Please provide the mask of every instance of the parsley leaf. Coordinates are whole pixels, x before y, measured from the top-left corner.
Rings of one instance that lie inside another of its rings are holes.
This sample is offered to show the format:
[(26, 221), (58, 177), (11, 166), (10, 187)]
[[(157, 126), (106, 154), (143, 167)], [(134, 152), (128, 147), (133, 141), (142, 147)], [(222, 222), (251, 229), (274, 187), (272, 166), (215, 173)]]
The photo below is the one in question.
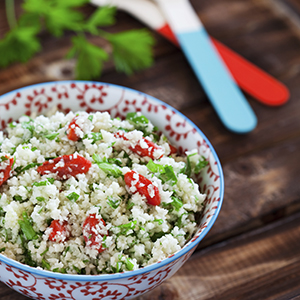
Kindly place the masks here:
[(43, 164), (41, 163), (32, 163), (28, 164), (28, 165), (24, 167), (22, 166), (17, 167), (15, 170), (17, 174), (18, 175), (25, 171), (29, 169), (37, 166), (41, 166)]
[(121, 199), (120, 198), (116, 199), (113, 198), (109, 196), (107, 202), (113, 209), (116, 209), (120, 204), (121, 203)]
[(9, 159), (5, 156), (1, 156), (0, 158), (0, 162), (2, 162), (7, 160)]
[(94, 153), (92, 157), (94, 161), (98, 166), (99, 168), (107, 174), (112, 176), (116, 178), (117, 178), (123, 175), (122, 171), (115, 165), (107, 162), (103, 162), (99, 156), (100, 155), (95, 154)]
[(149, 170), (154, 173), (160, 173), (159, 177), (163, 182), (164, 183), (170, 181), (171, 185), (175, 185), (177, 182), (178, 181), (176, 175), (172, 166), (168, 165), (162, 165), (154, 163), (151, 159), (146, 165)]
[(72, 38), (72, 42), (73, 46), (67, 55), (67, 58), (77, 57), (76, 70), (75, 69), (77, 79), (91, 79), (100, 76), (102, 70), (103, 62), (108, 60), (108, 54), (102, 49), (88, 42), (84, 36), (77, 36)]
[(113, 25), (116, 21), (115, 22), (116, 7), (110, 6), (104, 6), (102, 7), (97, 9), (91, 16), (88, 20), (85, 26), (85, 27), (89, 32), (93, 34), (97, 34), (98, 32), (97, 26), (106, 26)]
[(36, 35), (38, 32), (37, 28), (31, 27), (17, 27), (7, 33), (4, 39), (0, 40), (0, 67), (5, 67), (15, 62), (25, 62), (29, 60), (33, 55), (40, 51), (41, 47), (40, 43)]
[(135, 71), (151, 66), (153, 62), (152, 47), (154, 40), (148, 31), (144, 30), (132, 30), (113, 34), (105, 31), (99, 27), (109, 26), (115, 24), (116, 7), (104, 6), (95, 10), (95, 11), (90, 17), (86, 18), (82, 12), (76, 9), (89, 2), (89, 0), (25, 0), (23, 6), (23, 14), (16, 21), (15, 14), (14, 1), (6, 1), (6, 12), (10, 30), (0, 42), (0, 67), (5, 67), (15, 62), (26, 62), (36, 53), (41, 49), (41, 45), (36, 35), (46, 28), (51, 34), (57, 37), (62, 36), (65, 31), (71, 31), (78, 35), (72, 38), (73, 45), (68, 55), (68, 58), (76, 57), (77, 61), (75, 71), (77, 79), (92, 79), (100, 76), (102, 68), (103, 62), (108, 59), (108, 51), (90, 43), (85, 36), (86, 33), (98, 36), (108, 41), (111, 45), (113, 50), (112, 54), (116, 69), (130, 75)]
[(107, 38), (112, 45), (113, 49), (113, 59), (117, 70), (125, 73), (129, 75), (135, 71), (143, 69), (151, 66), (153, 62), (152, 47), (154, 40), (147, 30), (143, 29), (137, 30), (132, 30), (119, 33), (113, 34), (108, 35)]
[(174, 196), (171, 196), (172, 201), (173, 200), (171, 204), (173, 206), (174, 206), (176, 211), (179, 211), (180, 209), (183, 205), (182, 201), (178, 198)]
[(38, 236), (37, 234), (34, 230), (31, 223), (29, 218), (26, 212), (23, 212), (22, 217), (23, 215), (23, 220), (18, 220), (19, 225), (27, 240), (34, 240), (38, 238)]
[(93, 140), (92, 144), (94, 144), (98, 141), (103, 139), (102, 133), (100, 132), (92, 132), (88, 134), (86, 134), (83, 138), (83, 139), (87, 139), (85, 138), (91, 139)]
[(79, 6), (88, 1), (74, 1), (73, 5), (70, 0), (55, 0), (51, 1), (39, 0), (27, 0), (23, 6), (24, 10), (30, 13), (40, 15), (44, 21), (48, 30), (55, 36), (61, 36), (64, 30), (80, 30), (82, 26), (82, 22), (84, 18), (82, 13), (71, 8)]
[(70, 201), (72, 201), (76, 202), (79, 198), (80, 195), (75, 192), (74, 192), (70, 193), (70, 194), (66, 196)]
[(208, 165), (208, 161), (206, 160), (204, 156), (201, 156), (201, 157), (197, 162), (196, 164), (191, 162), (190, 157), (191, 157), (198, 154), (197, 153), (193, 153), (187, 156), (187, 162), (185, 170), (185, 174), (189, 177), (190, 177), (192, 173), (198, 174), (204, 167)]
[(45, 201), (45, 198), (43, 197), (36, 197), (36, 200), (41, 202)]
[(135, 128), (136, 129), (141, 131), (145, 134), (143, 135), (149, 135), (153, 131), (148, 129), (149, 120), (143, 115), (139, 114), (141, 113), (133, 112), (129, 112), (126, 116), (126, 120), (128, 120)]
[(60, 134), (58, 133), (50, 133), (52, 134), (48, 134), (44, 135), (44, 138), (51, 140), (53, 140)]
[(133, 271), (134, 265), (129, 259), (130, 258), (126, 258), (125, 264), (127, 269), (131, 271), (132, 269)]
[(202, 169), (208, 165), (208, 161), (206, 160), (204, 156), (202, 156), (201, 159), (200, 158), (195, 166), (194, 171), (195, 174), (198, 174), (201, 170)]

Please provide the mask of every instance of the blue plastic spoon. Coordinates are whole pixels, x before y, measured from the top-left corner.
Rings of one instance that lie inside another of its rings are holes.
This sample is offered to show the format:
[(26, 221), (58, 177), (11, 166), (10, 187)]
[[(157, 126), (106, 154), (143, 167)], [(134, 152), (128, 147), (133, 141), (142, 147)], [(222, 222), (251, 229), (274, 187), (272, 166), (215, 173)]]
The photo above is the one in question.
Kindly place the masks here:
[(203, 87), (219, 117), (225, 126), (230, 130), (237, 133), (247, 133), (251, 131), (256, 127), (257, 119), (251, 107), (242, 92), (241, 92), (227, 68), (222, 61), (212, 44), (206, 31), (194, 10), (188, 0), (155, 0), (162, 10), (168, 22), (176, 36), (185, 54), (199, 81)]

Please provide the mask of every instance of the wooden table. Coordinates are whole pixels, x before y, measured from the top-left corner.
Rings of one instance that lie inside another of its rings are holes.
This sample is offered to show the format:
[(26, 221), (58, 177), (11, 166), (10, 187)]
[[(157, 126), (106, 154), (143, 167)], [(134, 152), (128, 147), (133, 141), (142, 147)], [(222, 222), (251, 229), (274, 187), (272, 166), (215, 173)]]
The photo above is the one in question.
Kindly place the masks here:
[[(193, 4), (210, 34), (286, 84), (291, 92), (290, 102), (281, 107), (266, 107), (249, 97), (248, 99), (258, 118), (258, 126), (254, 131), (246, 135), (237, 135), (227, 131), (219, 120), (180, 50), (156, 35), (157, 43), (155, 47), (155, 65), (151, 68), (130, 77), (116, 73), (111, 64), (107, 64), (100, 80), (130, 87), (152, 95), (172, 105), (183, 113), (199, 126), (214, 146), (224, 168), (226, 190), (222, 210), (214, 226), (205, 239), (201, 242), (198, 250), (182, 268), (174, 276), (159, 287), (138, 299), (190, 300), (217, 299), (300, 299), (300, 115), (300, 4), (295, 0), (192, 0)], [(70, 44), (68, 39), (57, 42), (46, 34), (42, 36), (44, 50), (27, 64), (17, 64), (5, 69), (0, 70), (0, 94), (19, 87), (40, 82), (73, 78), (73, 63), (62, 59)], [(114, 31), (143, 27), (140, 23), (124, 13), (118, 13), (118, 24), (110, 29)], [(27, 299), (1, 284), (0, 289), (0, 299)], [(4, 8), (4, 0), (0, 2), (0, 37), (7, 29)], [(93, 42), (98, 42), (94, 37)]]

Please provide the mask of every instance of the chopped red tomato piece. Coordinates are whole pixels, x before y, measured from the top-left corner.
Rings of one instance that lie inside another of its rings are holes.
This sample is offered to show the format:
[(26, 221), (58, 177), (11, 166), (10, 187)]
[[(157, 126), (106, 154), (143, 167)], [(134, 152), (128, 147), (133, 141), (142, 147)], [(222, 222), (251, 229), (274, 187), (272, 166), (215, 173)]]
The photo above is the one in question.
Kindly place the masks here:
[(49, 236), (49, 240), (55, 242), (62, 242), (66, 241), (69, 237), (70, 236), (70, 232), (68, 229), (68, 223), (67, 221), (61, 222), (58, 220), (53, 220), (50, 225), (49, 227), (53, 229), (52, 230)]
[(87, 173), (92, 164), (89, 160), (81, 156), (76, 154), (70, 155), (64, 155), (56, 158), (52, 160), (47, 161), (37, 168), (37, 172), (42, 175), (52, 173), (56, 173), (60, 179), (66, 179), (72, 176), (76, 176), (78, 174)]
[[(147, 156), (151, 158), (152, 160), (159, 159), (163, 157), (164, 152), (163, 148), (157, 145), (148, 139), (146, 138), (142, 138), (134, 147), (130, 146), (129, 147), (130, 150), (139, 155), (143, 157)], [(114, 137), (118, 137), (121, 138), (125, 140), (129, 140), (125, 136), (123, 132), (117, 132)]]
[(106, 225), (105, 221), (101, 218), (97, 218), (95, 214), (90, 214), (86, 219), (83, 224), (83, 236), (87, 247), (96, 249), (100, 253), (104, 251), (106, 249), (102, 247), (102, 245), (103, 237), (108, 235), (108, 232), (105, 227)]
[(169, 143), (170, 151), (169, 155), (176, 154), (177, 152), (177, 148), (170, 144)]
[(80, 139), (80, 135), (79, 137), (76, 132), (76, 128), (80, 128), (77, 124), (76, 122), (78, 117), (77, 116), (73, 118), (68, 127), (67, 134), (68, 139), (73, 141), (77, 141)]
[(136, 193), (137, 192), (146, 197), (148, 205), (149, 204), (155, 206), (160, 204), (161, 202), (159, 191), (157, 187), (148, 179), (142, 175), (134, 171), (129, 171), (124, 175), (124, 179), (126, 184), (129, 189), (133, 187), (133, 189), (132, 193)]
[(6, 160), (3, 160), (0, 165), (0, 186), (7, 181), (7, 180), (10, 176), (11, 170), (12, 170), (12, 166), (14, 161), (14, 158), (10, 158), (7, 156), (5, 156)]

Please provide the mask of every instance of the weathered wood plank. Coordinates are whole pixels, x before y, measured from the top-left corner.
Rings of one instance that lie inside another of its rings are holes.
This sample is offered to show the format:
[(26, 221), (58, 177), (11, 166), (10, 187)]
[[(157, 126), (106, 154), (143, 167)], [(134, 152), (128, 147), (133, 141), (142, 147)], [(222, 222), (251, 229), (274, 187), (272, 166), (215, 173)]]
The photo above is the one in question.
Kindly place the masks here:
[(298, 183), (300, 171), (299, 157), (300, 139), (300, 134), (298, 137), (278, 144), (249, 155), (241, 157), (224, 164), (225, 186), (225, 193), (223, 205), (219, 217), (211, 230), (200, 246), (204, 247), (208, 244), (225, 239), (230, 236), (236, 235), (251, 229), (256, 228), (272, 221), (300, 210), (300, 187)]

